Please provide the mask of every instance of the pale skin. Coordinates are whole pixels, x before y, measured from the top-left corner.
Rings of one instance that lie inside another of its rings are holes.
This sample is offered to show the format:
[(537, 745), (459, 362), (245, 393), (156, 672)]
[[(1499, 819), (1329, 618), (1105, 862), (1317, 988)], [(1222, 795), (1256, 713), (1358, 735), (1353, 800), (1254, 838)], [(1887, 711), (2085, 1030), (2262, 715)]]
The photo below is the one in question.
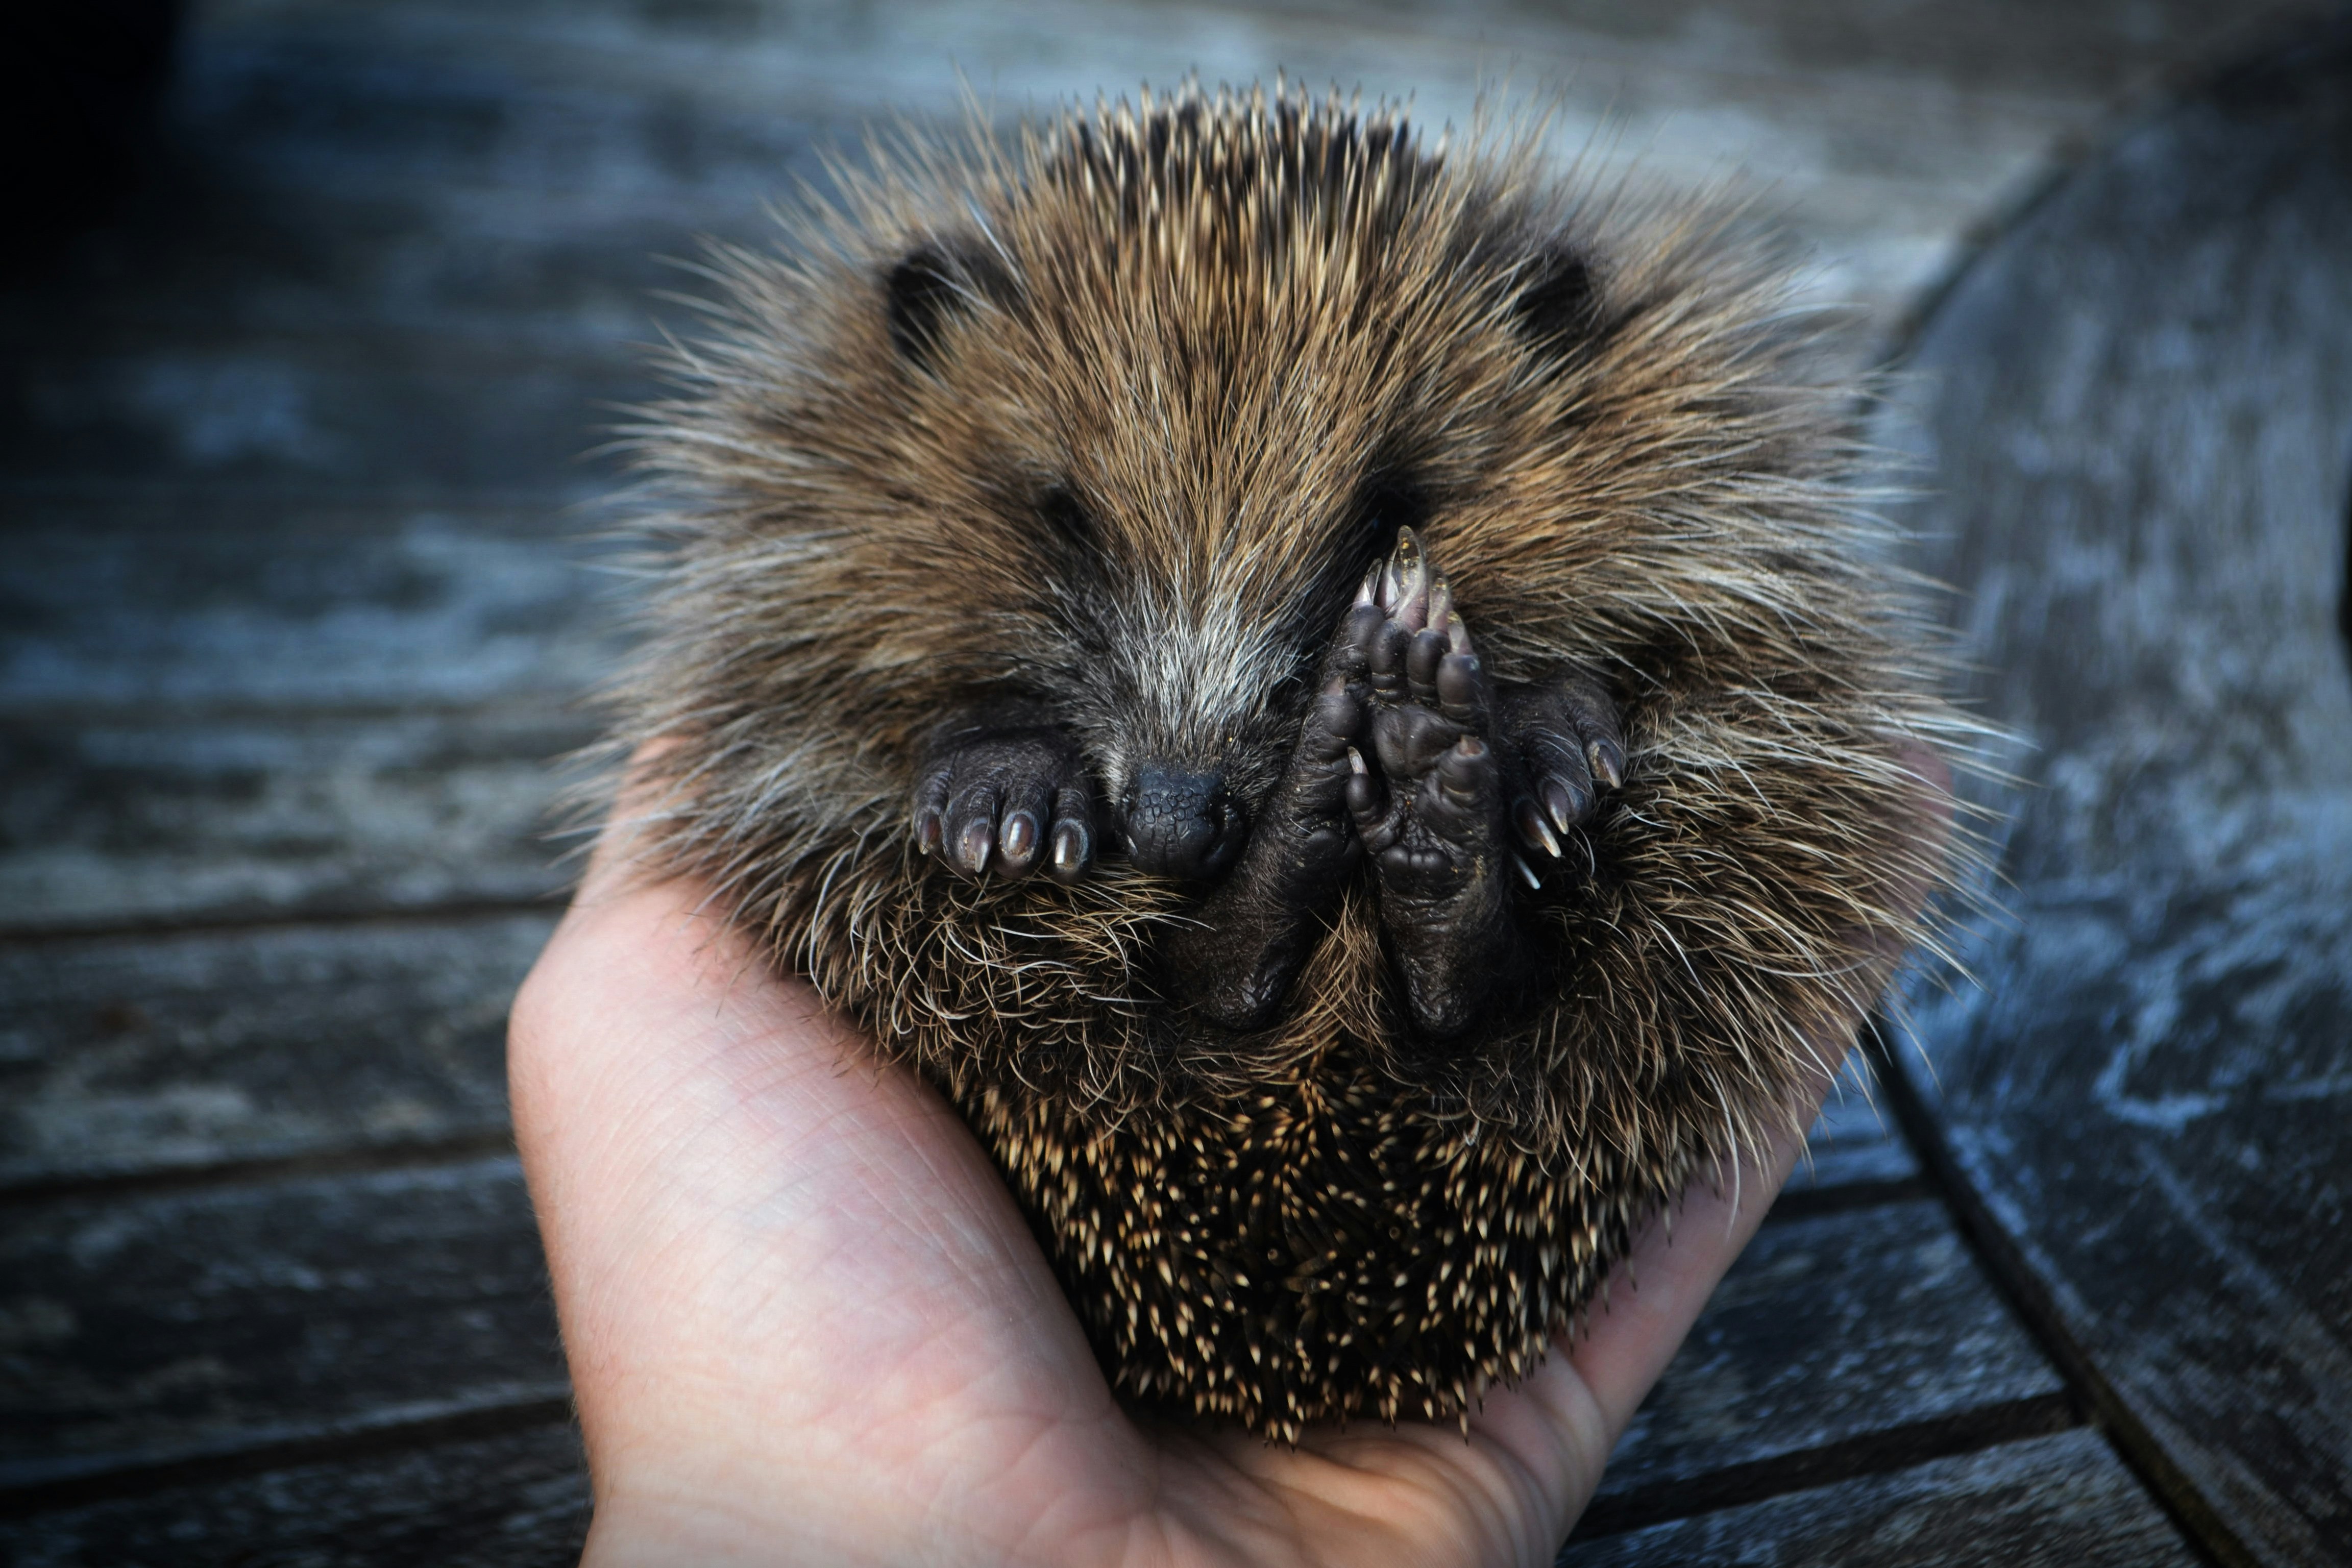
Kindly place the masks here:
[[(1245, 1435), (1139, 1423), (1117, 1404), (1041, 1252), (982, 1151), (945, 1102), (907, 1069), (877, 1065), (866, 1042), (709, 912), (700, 888), (634, 877), (607, 848), (516, 1000), (509, 1039), (516, 1132), (544, 1237), (594, 1487), (586, 1564), (1453, 1564), (1548, 1563), (1598, 1485), (1611, 1449), (1769, 1206), (1801, 1152), (1792, 1133), (1719, 1185), (1705, 1183), (1641, 1239), (1590, 1323), (1517, 1388), (1493, 1390), (1465, 1432), (1458, 1426), (1361, 1425), (1285, 1448)], [(1825, 1063), (1843, 1059), (1852, 1027), (1816, 1042)], [(1808, 1121), (1829, 1082), (1822, 1077), (1793, 1120)]]

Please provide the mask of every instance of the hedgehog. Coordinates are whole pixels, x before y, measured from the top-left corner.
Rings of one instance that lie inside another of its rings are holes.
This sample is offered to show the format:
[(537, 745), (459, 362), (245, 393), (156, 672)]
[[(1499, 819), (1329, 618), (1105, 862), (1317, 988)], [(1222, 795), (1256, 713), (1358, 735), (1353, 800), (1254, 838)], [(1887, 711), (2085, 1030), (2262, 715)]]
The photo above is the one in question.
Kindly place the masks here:
[(1640, 1227), (1785, 1125), (1823, 1063), (1811, 1045), (1870, 1006), (1889, 951), (1927, 941), (1917, 893), (1952, 881), (1906, 754), (1952, 746), (1960, 728), (1857, 482), (1853, 390), (1754, 225), (1550, 173), (1536, 130), (1423, 140), (1397, 108), (1298, 90), (1192, 87), (1065, 110), (1007, 132), (903, 133), (800, 210), (777, 250), (714, 247), (704, 331), (671, 351), (677, 389), (635, 432), (660, 495), (650, 634), (620, 696), (613, 745), (631, 755), (637, 855), (708, 885), (726, 917), (955, 1104), (1024, 1210), (1115, 1389), (1131, 1405), (1292, 1441), (1321, 1423), (1466, 1420), (1489, 1387), (1519, 1380), (1586, 1314)]

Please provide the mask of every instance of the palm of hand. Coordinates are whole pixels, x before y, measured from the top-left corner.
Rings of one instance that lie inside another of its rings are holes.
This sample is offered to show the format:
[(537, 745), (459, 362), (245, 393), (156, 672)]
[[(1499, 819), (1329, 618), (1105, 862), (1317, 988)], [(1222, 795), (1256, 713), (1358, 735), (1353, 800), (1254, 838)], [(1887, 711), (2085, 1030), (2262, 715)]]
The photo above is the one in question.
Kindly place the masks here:
[(1039, 1249), (981, 1149), (945, 1102), (907, 1071), (876, 1067), (857, 1038), (797, 983), (777, 979), (680, 884), (635, 884), (602, 862), (517, 1000), (510, 1056), (517, 1131), (543, 1231), (596, 1487), (589, 1563), (906, 1562), (1547, 1563), (1598, 1482), (1608, 1451), (1788, 1173), (1795, 1141), (1737, 1184), (1745, 1202), (1695, 1191), (1675, 1220), (1674, 1246), (1654, 1229), (1592, 1328), (1518, 1389), (1495, 1391), (1467, 1428), (1362, 1426), (1285, 1450), (1244, 1436), (1141, 1426), (1117, 1405)]

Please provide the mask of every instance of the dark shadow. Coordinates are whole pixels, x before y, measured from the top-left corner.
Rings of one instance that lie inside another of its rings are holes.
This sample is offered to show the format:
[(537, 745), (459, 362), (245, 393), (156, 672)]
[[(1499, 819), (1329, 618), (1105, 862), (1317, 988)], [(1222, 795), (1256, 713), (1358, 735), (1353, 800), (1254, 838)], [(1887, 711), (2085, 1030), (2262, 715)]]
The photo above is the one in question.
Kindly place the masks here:
[(0, 198), (17, 225), (18, 242), (0, 254), (0, 275), (37, 274), (73, 237), (105, 223), (141, 182), (154, 155), (158, 114), (182, 34), (184, 8), (179, 0), (75, 0), (71, 3), (9, 5), (0, 16)]

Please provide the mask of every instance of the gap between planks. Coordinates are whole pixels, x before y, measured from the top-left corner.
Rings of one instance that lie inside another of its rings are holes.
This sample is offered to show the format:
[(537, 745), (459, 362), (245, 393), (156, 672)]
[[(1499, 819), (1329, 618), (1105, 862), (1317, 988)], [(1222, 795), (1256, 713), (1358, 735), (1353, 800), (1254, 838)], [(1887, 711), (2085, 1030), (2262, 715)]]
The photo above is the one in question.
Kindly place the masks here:
[[(1598, 1501), (1577, 1539), (1629, 1530), (1685, 1513), (1731, 1506), (2063, 1429), (2081, 1421), (2067, 1395), (2053, 1394), (1957, 1411), (1948, 1415), (1675, 1479)], [(0, 1488), (0, 1518), (21, 1517), (148, 1494), (176, 1486), (213, 1483), (301, 1466), (408, 1451), (448, 1441), (499, 1435), (572, 1419), (569, 1394), (536, 1394), (450, 1412), (327, 1426), (314, 1432), (278, 1435), (183, 1455), (140, 1459), (64, 1479)], [(21, 1186), (0, 1193), (0, 1205), (122, 1197), (386, 1169), (421, 1168), (511, 1152), (510, 1138), (500, 1132), (473, 1134), (425, 1143), (228, 1163), (179, 1171), (81, 1178)], [(1767, 1224), (1915, 1198), (1916, 1181), (1869, 1181), (1788, 1195), (1798, 1201), (1768, 1215)]]
[(2231, 1531), (2192, 1481), (2135, 1415), (2069, 1331), (2043, 1283), (1971, 1186), (1910, 1075), (1925, 1067), (1900, 1061), (1885, 1021), (1875, 1018), (1860, 1032), (1856, 1045), (1873, 1069), (1895, 1127), (1918, 1161), (1926, 1183), (1943, 1205), (1989, 1282), (2066, 1384), (2070, 1394), (2200, 1558), (2221, 1568), (2263, 1568), (2261, 1559)]
[(1927, 1421), (1877, 1430), (1819, 1447), (1739, 1463), (1595, 1500), (1569, 1538), (1570, 1544), (1835, 1483), (1908, 1468), (1917, 1465), (2032, 1437), (2048, 1436), (2083, 1425), (2084, 1418), (2070, 1394), (2060, 1392), (1971, 1408)]
[(150, 1493), (177, 1486), (212, 1484), (278, 1469), (397, 1453), (445, 1442), (488, 1437), (573, 1420), (573, 1403), (569, 1391), (379, 1422), (349, 1423), (323, 1430), (281, 1436), (251, 1444), (110, 1468), (65, 1479), (0, 1487), (0, 1519), (20, 1518)]
[(0, 1186), (0, 1211), (56, 1203), (102, 1201), (329, 1176), (433, 1168), (518, 1152), (509, 1129), (472, 1132), (436, 1139), (392, 1142), (335, 1151), (259, 1157), (163, 1169), (39, 1179)]
[[(26, 947), (191, 935), (230, 935), (313, 926), (344, 929), (372, 925), (421, 925), (490, 917), (522, 915), (560, 916), (570, 900), (569, 888), (540, 895), (442, 902), (413, 907), (301, 908), (220, 918), (165, 918), (88, 925), (0, 925), (0, 944)], [(572, 835), (551, 829), (550, 838)]]

